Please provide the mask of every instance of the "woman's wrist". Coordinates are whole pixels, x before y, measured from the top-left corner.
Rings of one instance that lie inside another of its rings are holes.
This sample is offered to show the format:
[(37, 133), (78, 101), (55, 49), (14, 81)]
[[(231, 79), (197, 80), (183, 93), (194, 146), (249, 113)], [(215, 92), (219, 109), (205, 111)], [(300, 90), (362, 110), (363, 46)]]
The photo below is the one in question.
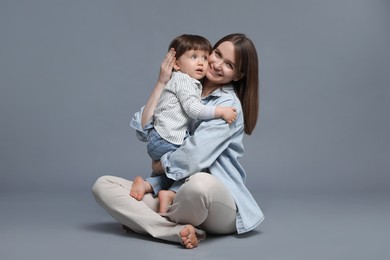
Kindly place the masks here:
[(160, 175), (164, 174), (164, 170), (163, 168), (160, 160), (153, 160), (152, 163), (152, 169), (155, 174)]
[(160, 90), (164, 89), (166, 85), (169, 80), (167, 81), (166, 81), (163, 79), (158, 79), (157, 83), (155, 85), (155, 89), (160, 89)]

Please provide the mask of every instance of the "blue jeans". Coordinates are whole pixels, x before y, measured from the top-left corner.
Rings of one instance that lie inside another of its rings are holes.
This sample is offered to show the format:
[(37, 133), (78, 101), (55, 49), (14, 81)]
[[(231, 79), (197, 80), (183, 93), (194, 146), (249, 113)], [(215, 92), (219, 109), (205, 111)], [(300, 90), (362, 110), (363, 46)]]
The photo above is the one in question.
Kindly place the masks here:
[(160, 160), (161, 157), (168, 152), (172, 152), (176, 150), (176, 149), (180, 147), (180, 145), (176, 145), (169, 142), (162, 138), (154, 128), (149, 131), (148, 136), (147, 150), (150, 157), (154, 160)]
[[(153, 127), (148, 133), (148, 137), (147, 150), (150, 157), (154, 160), (160, 160), (161, 157), (168, 152), (172, 152), (176, 150), (180, 145), (176, 145), (169, 142), (162, 138)], [(165, 174), (159, 175), (151, 174), (153, 175), (145, 180), (150, 183), (153, 189), (155, 195), (157, 195), (160, 190), (171, 190), (175, 192), (179, 189), (183, 182), (181, 181), (174, 181), (168, 178)]]

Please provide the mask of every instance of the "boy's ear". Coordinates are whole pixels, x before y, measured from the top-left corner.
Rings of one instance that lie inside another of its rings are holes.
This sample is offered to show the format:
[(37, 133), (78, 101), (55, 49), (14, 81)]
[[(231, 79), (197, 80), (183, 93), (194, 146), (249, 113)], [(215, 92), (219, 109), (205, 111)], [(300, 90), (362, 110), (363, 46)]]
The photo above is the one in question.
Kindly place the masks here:
[(178, 64), (177, 60), (176, 60), (173, 66), (173, 68), (175, 71), (179, 71), (180, 69), (179, 65)]

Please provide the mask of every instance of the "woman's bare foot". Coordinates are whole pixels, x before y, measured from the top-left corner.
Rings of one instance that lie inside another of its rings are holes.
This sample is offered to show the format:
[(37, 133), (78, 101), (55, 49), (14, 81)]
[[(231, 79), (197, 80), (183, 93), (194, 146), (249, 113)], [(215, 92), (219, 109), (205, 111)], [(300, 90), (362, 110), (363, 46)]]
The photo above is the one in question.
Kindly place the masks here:
[(138, 200), (141, 200), (146, 192), (147, 193), (148, 193), (152, 191), (150, 184), (143, 179), (142, 177), (138, 176), (134, 179), (133, 184), (130, 192), (130, 196)]
[(131, 232), (132, 230), (127, 226), (122, 224), (122, 229), (126, 232)]
[(191, 225), (187, 224), (180, 232), (180, 235), (184, 246), (188, 249), (196, 248), (199, 242), (195, 232), (195, 228)]
[(174, 199), (176, 194), (174, 191), (170, 190), (162, 190), (158, 192), (159, 204), (159, 213), (166, 213), (168, 209), (168, 206), (171, 205)]

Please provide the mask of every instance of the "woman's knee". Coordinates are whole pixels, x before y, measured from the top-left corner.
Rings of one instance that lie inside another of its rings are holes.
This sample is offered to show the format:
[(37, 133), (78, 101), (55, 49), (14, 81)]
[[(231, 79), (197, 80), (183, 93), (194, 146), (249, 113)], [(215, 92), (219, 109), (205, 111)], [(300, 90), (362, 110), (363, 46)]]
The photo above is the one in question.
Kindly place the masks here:
[(106, 175), (98, 178), (95, 182), (92, 188), (92, 192), (94, 196), (97, 200), (101, 201), (101, 198), (103, 194), (103, 191), (107, 185), (110, 181), (108, 180), (113, 176)]
[(208, 173), (202, 172), (200, 172), (193, 175), (186, 181), (195, 186), (198, 188), (205, 190), (209, 190), (210, 188), (223, 186), (222, 182), (217, 179), (214, 175)]
[(193, 192), (199, 193), (203, 193), (209, 189), (210, 187), (214, 186), (216, 182), (215, 177), (208, 173), (200, 172), (189, 177), (185, 182), (185, 188)]
[[(185, 223), (190, 223), (196, 226), (201, 225), (210, 232), (218, 234), (225, 234), (234, 232), (235, 228), (236, 206), (234, 201), (229, 191), (219, 179), (210, 174), (201, 172), (193, 175), (181, 186), (175, 198), (175, 209), (179, 209), (180, 212), (178, 220)], [(224, 218), (224, 222), (220, 220)]]
[[(182, 187), (180, 188), (179, 192), (182, 191), (181, 193), (190, 200), (197, 198), (199, 198), (205, 201), (208, 201), (211, 195), (217, 192), (225, 186), (214, 176), (208, 173), (200, 172), (195, 174), (188, 178)], [(204, 200), (205, 198), (208, 200)]]

